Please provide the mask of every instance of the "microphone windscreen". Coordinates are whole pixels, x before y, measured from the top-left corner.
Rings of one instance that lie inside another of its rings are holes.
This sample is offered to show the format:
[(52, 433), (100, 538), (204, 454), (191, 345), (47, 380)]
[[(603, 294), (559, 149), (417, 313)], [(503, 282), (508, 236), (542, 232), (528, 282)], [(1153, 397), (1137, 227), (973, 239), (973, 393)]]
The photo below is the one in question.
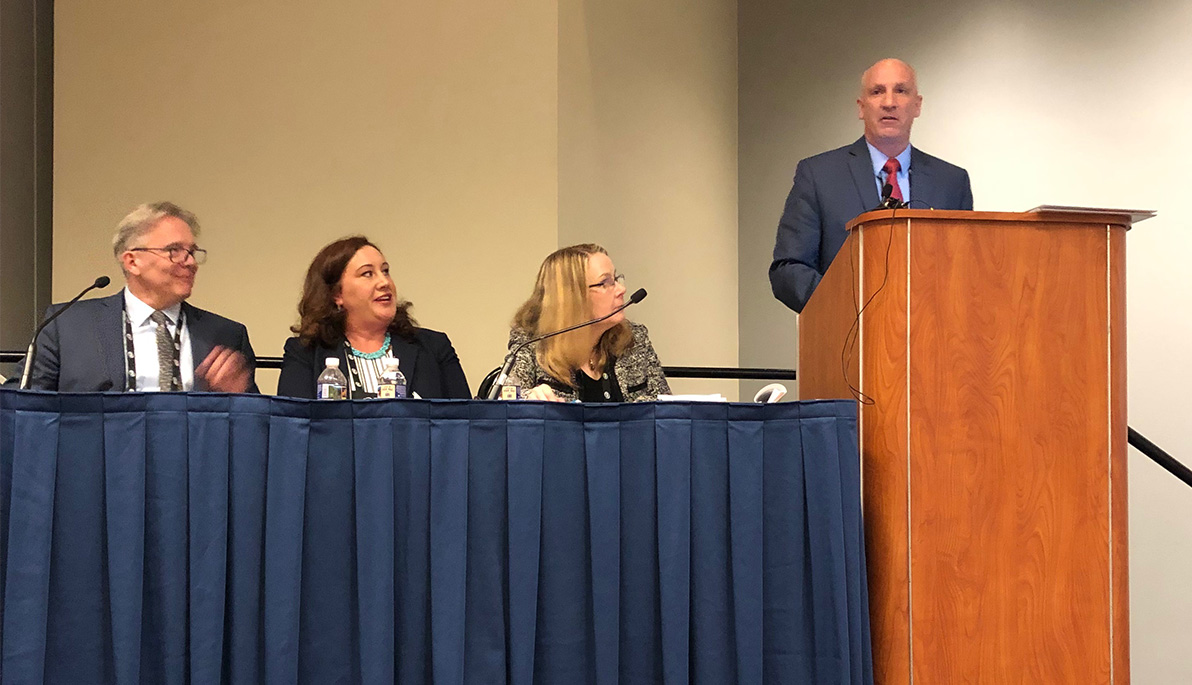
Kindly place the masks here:
[(99, 277), (95, 279), (93, 286), (95, 288), (103, 288), (109, 285), (111, 281), (108, 276), (104, 275)]
[(778, 401), (787, 394), (787, 389), (783, 384), (777, 383), (772, 383), (760, 389), (756, 394), (754, 398), (754, 402), (763, 403), (774, 403)]
[(647, 295), (647, 291), (644, 289), (639, 289), (633, 293), (630, 298), (630, 304), (636, 304), (644, 300)]

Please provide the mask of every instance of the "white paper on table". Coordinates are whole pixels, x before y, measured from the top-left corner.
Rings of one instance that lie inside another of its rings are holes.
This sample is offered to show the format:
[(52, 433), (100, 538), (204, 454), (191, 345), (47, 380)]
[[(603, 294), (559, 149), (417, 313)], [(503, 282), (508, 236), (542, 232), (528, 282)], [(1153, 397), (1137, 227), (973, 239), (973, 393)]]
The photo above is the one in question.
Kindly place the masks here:
[(720, 394), (685, 394), (681, 395), (658, 395), (658, 401), (685, 401), (708, 402), (727, 402), (727, 398)]

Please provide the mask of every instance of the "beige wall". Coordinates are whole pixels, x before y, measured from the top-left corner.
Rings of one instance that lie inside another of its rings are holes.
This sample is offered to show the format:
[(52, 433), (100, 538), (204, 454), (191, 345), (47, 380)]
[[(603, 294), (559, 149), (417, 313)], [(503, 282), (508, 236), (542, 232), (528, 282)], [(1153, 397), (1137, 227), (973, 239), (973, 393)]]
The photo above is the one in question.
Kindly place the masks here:
[[(1077, 2), (946, 3), (939, 0), (905, 6), (895, 16), (877, 12), (874, 5), (854, 2), (741, 0), (740, 146), (741, 364), (794, 364), (795, 317), (772, 298), (766, 277), (776, 226), (796, 162), (802, 157), (851, 142), (861, 134), (854, 103), (859, 72), (888, 53), (877, 36), (898, 36), (896, 53), (917, 66), (925, 105), (913, 137), (917, 146), (970, 169), (977, 210), (1021, 210), (1045, 203), (1158, 209), (1159, 217), (1139, 225), (1128, 237), (1128, 307), (1129, 423), (1186, 462), (1192, 460), (1186, 393), (1192, 379), (1186, 351), (1192, 336), (1192, 281), (1187, 276), (1192, 240), (1185, 208), (1192, 143), (1186, 131), (1192, 95), (1177, 81), (1183, 67), (1192, 62), (1192, 4), (1175, 0), (1122, 4)], [(1137, 683), (1192, 683), (1192, 588), (1186, 583), (1192, 563), (1192, 491), (1133, 450), (1130, 456), (1132, 675)], [(775, 336), (793, 342), (785, 348), (763, 342)]]
[[(123, 214), (140, 202), (170, 198), (197, 212), (205, 228), (201, 243), (212, 255), (201, 271), (192, 302), (248, 324), (258, 355), (279, 355), (294, 319), (302, 275), (319, 246), (346, 234), (365, 233), (379, 244), (392, 264), (395, 282), (423, 325), (450, 333), (473, 386), (502, 359), (510, 313), (526, 292), (526, 278), (557, 242), (557, 6), (552, 2), (362, 2), (350, 3), (234, 2), (172, 3), (60, 0), (56, 4), (54, 299), (69, 297), (98, 273), (119, 274), (110, 254), (110, 233)], [(264, 372), (262, 389), (275, 388), (276, 373)]]
[[(560, 0), (559, 11), (559, 243), (599, 242), (609, 250), (618, 268), (627, 275), (627, 289), (646, 288), (650, 297), (632, 310), (630, 317), (649, 326), (652, 341), (665, 365), (735, 366), (737, 361), (737, 251), (736, 0)], [(674, 379), (673, 392), (722, 393), (735, 400), (737, 383)]]
[[(473, 386), (503, 355), (508, 319), (529, 290), (541, 257), (560, 245), (593, 240), (607, 245), (632, 287), (648, 287), (652, 296), (632, 313), (650, 328), (664, 364), (736, 365), (736, 5), (730, 0), (661, 4), (560, 2), (399, 4), (376, 1), (341, 7), (285, 3), (221, 3), (179, 7), (118, 0), (99, 9), (77, 0), (57, 3), (54, 295), (62, 300), (99, 271), (118, 276), (108, 248), (111, 229), (126, 211), (141, 201), (170, 198), (199, 213), (211, 259), (202, 269), (192, 302), (247, 323), (259, 355), (278, 355), (291, 322), (304, 269), (320, 246), (339, 236), (362, 231), (377, 241), (390, 259), (400, 293), (413, 301), (421, 324), (450, 333)], [(676, 391), (724, 392), (735, 398), (736, 383), (676, 382)], [(688, 320), (696, 314), (709, 323), (698, 337), (689, 334)], [(262, 372), (262, 389), (273, 389), (277, 374)]]

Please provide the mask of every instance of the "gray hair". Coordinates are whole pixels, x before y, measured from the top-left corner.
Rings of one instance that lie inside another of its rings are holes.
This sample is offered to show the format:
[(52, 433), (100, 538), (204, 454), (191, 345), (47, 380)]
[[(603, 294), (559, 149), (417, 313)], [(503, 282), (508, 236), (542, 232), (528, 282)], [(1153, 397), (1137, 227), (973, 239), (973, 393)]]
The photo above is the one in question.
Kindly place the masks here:
[(161, 220), (168, 217), (174, 217), (186, 223), (195, 237), (201, 232), (197, 217), (192, 213), (169, 201), (140, 204), (119, 223), (113, 238), (113, 253), (117, 259), (137, 240), (146, 234)]

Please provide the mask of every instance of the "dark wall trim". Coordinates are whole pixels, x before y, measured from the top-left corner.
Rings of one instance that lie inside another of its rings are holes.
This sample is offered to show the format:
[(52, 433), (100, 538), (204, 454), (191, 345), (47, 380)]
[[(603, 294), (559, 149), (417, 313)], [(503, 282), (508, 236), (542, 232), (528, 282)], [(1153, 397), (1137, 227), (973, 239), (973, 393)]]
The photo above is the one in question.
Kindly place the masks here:
[(3, 0), (0, 4), (0, 347), (23, 347), (52, 296), (53, 128), (54, 0)]

